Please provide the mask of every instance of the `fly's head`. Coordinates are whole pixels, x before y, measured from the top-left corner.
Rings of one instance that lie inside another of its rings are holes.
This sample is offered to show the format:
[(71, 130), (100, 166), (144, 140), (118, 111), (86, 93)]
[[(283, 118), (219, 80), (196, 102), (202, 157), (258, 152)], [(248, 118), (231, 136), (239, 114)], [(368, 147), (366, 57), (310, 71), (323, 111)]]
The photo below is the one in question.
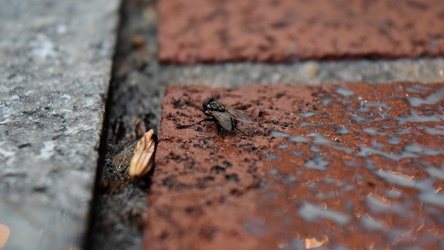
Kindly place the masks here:
[(202, 106), (204, 111), (209, 110), (210, 110), (211, 106), (210, 103), (214, 102), (214, 99), (212, 98), (207, 98), (203, 101)]
[(205, 114), (205, 111), (209, 111), (224, 112), (226, 111), (225, 107), (220, 103), (216, 101), (212, 98), (206, 98), (203, 102), (202, 106)]

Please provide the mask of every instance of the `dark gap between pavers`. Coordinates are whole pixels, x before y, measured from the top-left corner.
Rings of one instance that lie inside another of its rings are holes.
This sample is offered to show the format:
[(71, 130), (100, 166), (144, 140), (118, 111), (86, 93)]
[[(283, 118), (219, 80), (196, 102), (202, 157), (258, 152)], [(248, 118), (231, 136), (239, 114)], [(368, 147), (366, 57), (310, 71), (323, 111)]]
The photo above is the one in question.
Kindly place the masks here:
[(414, 1), (383, 0), (377, 1), (357, 0), (353, 1), (333, 0), (315, 0), (311, 1), (297, 0), (249, 0), (239, 1), (235, 0), (221, 1), (195, 0), (158, 0), (159, 22), (159, 61), (166, 63), (216, 62), (231, 61), (288, 62), (309, 59), (317, 59), (360, 58), (364, 57), (379, 58), (417, 57), (422, 56), (444, 56), (444, 29), (439, 28), (444, 26), (444, 2), (432, 0)]
[[(296, 249), (323, 246), (327, 248), (402, 248), (416, 246), (423, 249), (438, 249), (444, 245), (444, 194), (442, 190), (444, 183), (444, 84), (399, 83), (375, 85), (360, 83), (310, 86), (272, 85), (256, 84), (237, 89), (213, 89), (202, 86), (175, 85), (167, 88), (162, 104), (163, 109), (156, 163), (149, 199), (148, 225), (145, 232), (145, 249), (275, 249), (279, 248)], [(203, 100), (212, 96), (227, 106), (242, 110), (256, 120), (253, 124), (239, 124), (240, 129), (252, 136), (248, 137), (237, 132), (218, 134), (216, 125), (210, 121), (187, 129), (178, 130), (176, 126), (196, 122), (205, 117), (199, 109)]]

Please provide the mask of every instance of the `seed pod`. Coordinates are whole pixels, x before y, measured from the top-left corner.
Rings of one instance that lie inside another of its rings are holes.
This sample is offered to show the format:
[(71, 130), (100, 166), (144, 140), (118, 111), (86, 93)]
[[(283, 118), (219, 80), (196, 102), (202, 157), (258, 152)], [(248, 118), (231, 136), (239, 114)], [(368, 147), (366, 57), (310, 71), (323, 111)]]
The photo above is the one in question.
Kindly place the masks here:
[(154, 155), (156, 144), (157, 138), (155, 134), (153, 129), (147, 131), (137, 144), (134, 150), (134, 154), (130, 162), (130, 165), (128, 173), (131, 177), (140, 177), (144, 175), (150, 171), (154, 163)]

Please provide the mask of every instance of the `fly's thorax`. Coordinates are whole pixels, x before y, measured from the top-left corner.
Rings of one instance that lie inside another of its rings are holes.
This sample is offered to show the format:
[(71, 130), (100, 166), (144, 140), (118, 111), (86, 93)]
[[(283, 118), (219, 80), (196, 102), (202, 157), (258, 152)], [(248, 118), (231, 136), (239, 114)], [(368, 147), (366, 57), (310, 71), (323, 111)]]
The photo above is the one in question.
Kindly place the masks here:
[(214, 101), (208, 103), (207, 105), (207, 109), (213, 111), (221, 112), (225, 112), (226, 110), (224, 106), (220, 103), (216, 101), (212, 100)]
[(215, 111), (219, 112), (223, 112), (226, 111), (225, 107), (220, 103), (216, 101), (212, 98), (206, 98), (203, 102), (202, 106), (204, 110)]

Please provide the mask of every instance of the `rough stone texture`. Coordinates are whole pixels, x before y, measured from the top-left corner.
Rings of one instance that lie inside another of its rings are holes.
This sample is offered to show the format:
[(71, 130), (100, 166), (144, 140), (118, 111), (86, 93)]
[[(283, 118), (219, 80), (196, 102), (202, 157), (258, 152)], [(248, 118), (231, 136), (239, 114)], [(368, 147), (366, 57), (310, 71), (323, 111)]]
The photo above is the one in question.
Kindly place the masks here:
[[(328, 248), (397, 248), (416, 247), (420, 249), (439, 249), (443, 247), (443, 224), (444, 200), (442, 190), (444, 183), (444, 114), (442, 108), (444, 104), (444, 84), (431, 84), (403, 83), (372, 85), (361, 83), (313, 86), (265, 85), (251, 85), (238, 89), (213, 89), (201, 86), (173, 86), (168, 88), (162, 104), (163, 109), (160, 138), (156, 159), (157, 164), (152, 181), (145, 249), (276, 249), (298, 249), (322, 246)], [(176, 126), (199, 121), (204, 116), (198, 109), (202, 100), (210, 96), (215, 97), (228, 107), (233, 107), (244, 111), (257, 121), (253, 124), (240, 124), (239, 128), (251, 136), (228, 132), (218, 133), (214, 123), (210, 122), (179, 131)]]
[(88, 224), (88, 215), (92, 198), (98, 158), (98, 151), (106, 97), (110, 78), (119, 1), (98, 0), (88, 1), (25, 0), (21, 1), (7, 0), (0, 3), (0, 78), (0, 223), (9, 228), (10, 236), (6, 244), (5, 249), (78, 249), (84, 240)]
[(368, 1), (364, 0), (354, 1), (336, 0), (332, 1), (256, 0), (239, 1), (233, 0), (226, 1), (190, 0), (159, 0), (159, 61), (164, 62), (182, 63), (201, 62), (242, 61), (240, 60), (273, 62), (292, 61), (309, 59), (375, 57), (381, 58), (435, 56), (444, 55), (444, 32), (437, 27), (444, 26), (444, 2), (431, 0), (421, 1), (402, 1), (390, 0)]

